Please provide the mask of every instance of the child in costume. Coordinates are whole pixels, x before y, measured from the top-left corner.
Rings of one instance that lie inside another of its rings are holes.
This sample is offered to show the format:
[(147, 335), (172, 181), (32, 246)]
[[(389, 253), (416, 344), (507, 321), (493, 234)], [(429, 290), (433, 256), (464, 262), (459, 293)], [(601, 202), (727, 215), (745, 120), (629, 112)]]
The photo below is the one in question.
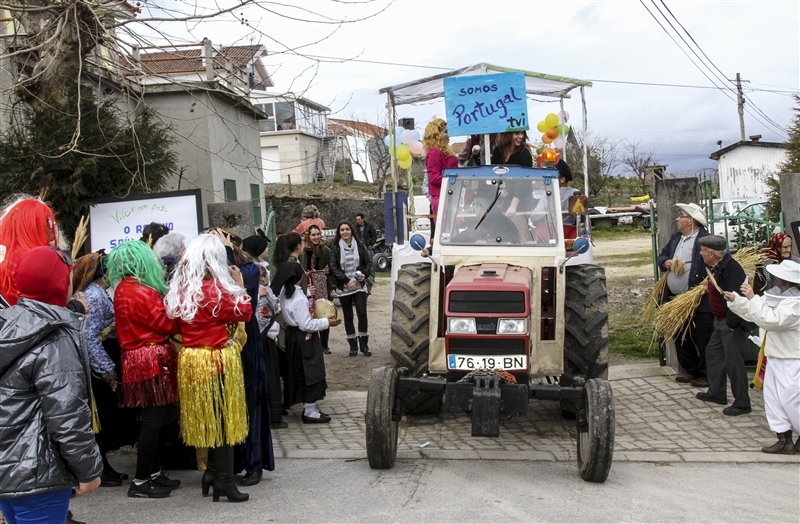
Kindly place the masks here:
[(167, 316), (162, 296), (167, 290), (161, 265), (149, 245), (140, 241), (129, 241), (112, 250), (107, 261), (108, 278), (114, 288), (114, 311), (117, 336), (121, 349), (122, 390), (125, 407), (141, 407), (141, 428), (139, 437), (136, 473), (128, 492), (128, 497), (163, 498), (169, 496), (170, 492), (180, 486), (180, 481), (167, 478), (161, 471), (161, 458), (159, 454), (159, 439), (162, 429), (174, 422), (177, 416), (177, 357), (175, 348), (166, 337), (180, 332), (179, 324)]
[(235, 339), (228, 324), (248, 321), (253, 313), (250, 298), (242, 285), (241, 273), (236, 266), (228, 266), (225, 247), (215, 235), (203, 234), (193, 239), (189, 244), (173, 275), (165, 301), (168, 315), (179, 321), (183, 346), (178, 355), (178, 369), (180, 402), (180, 421), (182, 438), (187, 445), (209, 448), (208, 466), (202, 480), (202, 492), (205, 497), (208, 493), (209, 486), (213, 487), (213, 500), (217, 502), (222, 494), (231, 502), (242, 502), (248, 500), (248, 494), (240, 493), (233, 481), (233, 445), (244, 442), (248, 434), (248, 424), (241, 355), (242, 343)]
[[(291, 255), (293, 259), (279, 265), (270, 288), (278, 296), (284, 320), (286, 324), (287, 378), (285, 385), (284, 403), (289, 406), (302, 402), (304, 407), (302, 418), (304, 424), (321, 423), (330, 423), (330, 416), (319, 411), (316, 402), (324, 398), (327, 386), (324, 360), (321, 343), (318, 332), (341, 323), (340, 319), (331, 318), (313, 319), (310, 314), (309, 301), (301, 284), (305, 276), (304, 268), (296, 261), (303, 244), (299, 243)], [(282, 243), (279, 237), (278, 244)]]

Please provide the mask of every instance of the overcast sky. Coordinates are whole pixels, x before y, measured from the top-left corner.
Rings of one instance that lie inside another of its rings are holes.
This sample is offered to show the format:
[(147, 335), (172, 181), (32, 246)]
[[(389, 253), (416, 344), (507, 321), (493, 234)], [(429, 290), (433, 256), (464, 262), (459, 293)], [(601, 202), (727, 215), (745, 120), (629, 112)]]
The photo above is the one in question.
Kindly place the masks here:
[[(784, 141), (793, 103), (790, 93), (800, 89), (800, 1), (686, 2), (653, 0), (612, 2), (467, 1), (452, 2), (399, 0), (379, 2), (294, 2), (327, 15), (352, 19), (385, 10), (373, 18), (340, 27), (330, 38), (300, 50), (306, 55), (359, 59), (345, 63), (316, 62), (289, 54), (285, 49), (310, 43), (328, 34), (335, 26), (287, 20), (250, 6), (242, 12), (256, 31), (240, 23), (209, 22), (193, 26), (186, 40), (212, 38), (215, 45), (263, 43), (271, 55), (265, 59), (278, 92), (291, 90), (330, 107), (338, 118), (364, 118), (375, 123), (385, 111), (385, 95), (377, 95), (381, 88), (482, 62), (593, 81), (595, 85), (587, 89), (588, 127), (592, 132), (638, 142), (656, 152), (660, 161), (669, 165), (668, 172), (691, 173), (717, 164), (708, 158), (721, 139), (723, 147), (739, 140), (739, 125), (734, 85), (719, 79), (743, 75), (747, 110), (745, 114), (746, 135), (763, 134), (762, 141)], [(414, 117), (419, 130), (434, 116), (444, 116), (444, 103), (399, 107), (400, 116)], [(655, 7), (664, 12), (686, 41), (691, 42), (678, 21), (698, 45), (695, 50), (714, 72), (696, 67), (681, 49), (699, 62)], [(558, 106), (531, 102), (528, 107), (534, 120), (531, 138), (537, 138), (535, 123)], [(564, 103), (574, 118), (580, 114), (579, 96)], [(309, 18), (302, 11), (274, 7), (294, 17)], [(633, 82), (697, 87), (672, 87), (629, 84)], [(375, 63), (411, 64), (419, 68)], [(661, 28), (650, 12), (658, 18), (667, 30)]]

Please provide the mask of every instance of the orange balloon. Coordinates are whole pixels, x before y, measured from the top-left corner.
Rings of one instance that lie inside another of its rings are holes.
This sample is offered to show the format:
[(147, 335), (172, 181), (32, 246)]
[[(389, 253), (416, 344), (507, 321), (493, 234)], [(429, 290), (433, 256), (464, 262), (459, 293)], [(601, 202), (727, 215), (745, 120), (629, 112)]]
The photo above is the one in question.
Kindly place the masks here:
[(554, 139), (558, 137), (559, 133), (558, 129), (554, 127), (547, 130), (545, 133), (549, 138)]
[(550, 144), (553, 140), (553, 138), (550, 138), (546, 133), (542, 135), (542, 142), (546, 144)]

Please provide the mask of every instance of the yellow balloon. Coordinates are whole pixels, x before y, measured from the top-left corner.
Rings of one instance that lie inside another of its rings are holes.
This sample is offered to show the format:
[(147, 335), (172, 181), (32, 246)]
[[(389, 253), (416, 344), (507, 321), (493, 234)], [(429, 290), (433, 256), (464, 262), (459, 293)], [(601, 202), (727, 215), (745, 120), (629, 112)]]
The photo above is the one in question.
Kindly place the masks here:
[(398, 163), (399, 167), (403, 169), (407, 169), (411, 167), (412, 163), (412, 160), (410, 156), (408, 158), (404, 160), (399, 160), (398, 158)]
[(545, 118), (545, 122), (549, 128), (555, 127), (559, 124), (558, 117), (557, 115), (553, 113), (549, 113)]
[(411, 158), (411, 152), (406, 144), (402, 144), (397, 147), (395, 153), (397, 160), (401, 162)]
[(549, 128), (549, 127), (545, 121), (540, 121), (537, 125), (537, 130), (543, 133), (545, 133)]

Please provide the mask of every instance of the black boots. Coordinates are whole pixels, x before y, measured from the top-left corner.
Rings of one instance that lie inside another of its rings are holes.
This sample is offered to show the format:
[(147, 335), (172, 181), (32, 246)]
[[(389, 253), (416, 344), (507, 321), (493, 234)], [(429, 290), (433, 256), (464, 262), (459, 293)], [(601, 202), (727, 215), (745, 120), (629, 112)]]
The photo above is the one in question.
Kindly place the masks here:
[(216, 467), (216, 476), (212, 481), (212, 500), (217, 503), (221, 495), (226, 497), (229, 502), (243, 502), (249, 499), (249, 494), (239, 492), (233, 480), (233, 449), (230, 445), (209, 449), (209, 455), (214, 454), (214, 459)]
[(349, 355), (351, 357), (357, 356), (358, 352), (358, 342), (356, 338), (348, 338), (347, 340), (350, 348)]
[(201, 488), (203, 497), (207, 497), (209, 493), (209, 489), (216, 477), (216, 464), (213, 451), (209, 448), (208, 452), (207, 465), (201, 480)]
[[(373, 356), (368, 347), (368, 343), (369, 335), (365, 336), (358, 336), (358, 340), (360, 347), (360, 349), (364, 356)], [(351, 352), (352, 354), (352, 349)]]
[(778, 441), (774, 444), (770, 446), (766, 446), (762, 448), (762, 453), (779, 454), (794, 455), (796, 452), (795, 446), (792, 440), (792, 431), (789, 430), (783, 433), (777, 433)]

